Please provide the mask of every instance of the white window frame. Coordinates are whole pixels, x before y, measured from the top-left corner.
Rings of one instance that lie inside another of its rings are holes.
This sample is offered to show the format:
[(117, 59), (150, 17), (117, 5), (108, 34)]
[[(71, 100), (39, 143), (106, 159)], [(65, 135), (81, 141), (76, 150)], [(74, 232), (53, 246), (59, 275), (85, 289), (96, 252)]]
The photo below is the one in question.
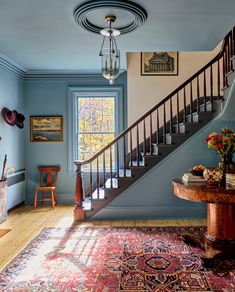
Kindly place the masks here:
[(77, 135), (78, 131), (77, 127), (78, 127), (77, 119), (78, 115), (78, 97), (85, 97), (89, 98), (94, 97), (114, 97), (115, 101), (115, 136), (122, 131), (124, 126), (123, 120), (123, 113), (124, 115), (123, 107), (124, 103), (123, 102), (123, 87), (119, 86), (108, 86), (106, 87), (69, 87), (68, 90), (68, 172), (75, 172), (75, 167), (73, 161), (78, 159), (77, 154), (78, 154), (77, 150), (78, 146)]

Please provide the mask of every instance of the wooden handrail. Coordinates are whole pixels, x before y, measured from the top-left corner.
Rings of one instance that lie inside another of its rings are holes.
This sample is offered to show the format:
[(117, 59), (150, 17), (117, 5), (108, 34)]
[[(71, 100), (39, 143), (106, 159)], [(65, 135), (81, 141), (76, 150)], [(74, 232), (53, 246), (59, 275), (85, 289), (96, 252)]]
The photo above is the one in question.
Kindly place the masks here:
[[(141, 154), (146, 155), (147, 151), (152, 155), (153, 153), (152, 145), (153, 141), (158, 145), (160, 143), (166, 144), (166, 133), (172, 134), (175, 126), (179, 133), (180, 123), (187, 121), (187, 115), (193, 123), (193, 116), (194, 112), (207, 111), (207, 102), (213, 100), (215, 93), (220, 97), (222, 86), (227, 87), (227, 78), (226, 74), (234, 68), (231, 59), (235, 54), (235, 26), (224, 38), (220, 51), (215, 57), (179, 86), (130, 126), (117, 136), (108, 144), (102, 149), (89, 159), (84, 161), (77, 160), (73, 161), (76, 166), (76, 184), (75, 197), (74, 220), (84, 220), (84, 214), (83, 205), (84, 195), (82, 177), (82, 166), (87, 165), (90, 167), (90, 182), (89, 193), (90, 199), (102, 199), (100, 187), (106, 188), (111, 188), (118, 187), (118, 180), (120, 176), (119, 170), (121, 157), (122, 161), (121, 165), (123, 169), (122, 177), (127, 177), (128, 161), (130, 167), (134, 166), (140, 166)], [(136, 133), (136, 144), (133, 146), (133, 133)], [(176, 105), (176, 113), (174, 113), (173, 104), (175, 98)], [(193, 91), (193, 82), (195, 87), (196, 95)], [(153, 123), (153, 116), (157, 118)], [(106, 183), (109, 178), (109, 183), (106, 187)], [(129, 146), (129, 154), (126, 152)], [(91, 194), (96, 190), (93, 197)], [(143, 136), (143, 141), (139, 138)], [(181, 104), (182, 109), (178, 108)], [(186, 93), (188, 88), (189, 94)], [(162, 125), (159, 124), (161, 119)]]
[(194, 74), (188, 79), (179, 86), (168, 95), (156, 105), (151, 109), (147, 112), (135, 122), (121, 133), (114, 138), (111, 142), (104, 147), (102, 149), (89, 159), (84, 161), (79, 160), (75, 160), (74, 163), (77, 164), (78, 162), (82, 164), (83, 165), (91, 163), (97, 158), (105, 151), (109, 149), (112, 146), (118, 141), (121, 139), (140, 123), (155, 111), (172, 97), (175, 95), (185, 87), (208, 68), (222, 57), (226, 45), (226, 41), (229, 37), (232, 32), (231, 30), (226, 36), (223, 41), (220, 52), (207, 64), (205, 65)]

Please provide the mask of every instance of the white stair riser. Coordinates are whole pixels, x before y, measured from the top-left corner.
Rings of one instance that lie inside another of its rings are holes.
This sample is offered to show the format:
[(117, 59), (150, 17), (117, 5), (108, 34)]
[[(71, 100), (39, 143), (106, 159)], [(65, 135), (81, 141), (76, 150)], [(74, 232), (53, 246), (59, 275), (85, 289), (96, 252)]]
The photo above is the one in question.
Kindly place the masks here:
[(234, 79), (235, 75), (235, 71), (232, 71), (234, 72), (229, 72), (231, 73), (227, 74), (228, 85), (231, 85)]

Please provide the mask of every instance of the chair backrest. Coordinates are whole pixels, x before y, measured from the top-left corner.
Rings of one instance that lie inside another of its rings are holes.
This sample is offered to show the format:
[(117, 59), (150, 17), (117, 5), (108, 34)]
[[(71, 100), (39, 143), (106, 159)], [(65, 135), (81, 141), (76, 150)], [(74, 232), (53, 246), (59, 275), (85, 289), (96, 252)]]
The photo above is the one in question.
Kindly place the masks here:
[(58, 166), (39, 166), (38, 169), (40, 173), (40, 185), (43, 186), (56, 186), (57, 181), (58, 177), (58, 174), (60, 170), (60, 167)]

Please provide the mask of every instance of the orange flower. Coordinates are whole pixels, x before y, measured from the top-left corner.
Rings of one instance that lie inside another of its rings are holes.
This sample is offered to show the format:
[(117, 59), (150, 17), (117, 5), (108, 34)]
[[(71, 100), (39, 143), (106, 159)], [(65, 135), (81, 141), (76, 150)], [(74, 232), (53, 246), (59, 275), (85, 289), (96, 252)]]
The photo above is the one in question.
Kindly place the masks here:
[(235, 134), (233, 130), (226, 128), (225, 128), (221, 130), (222, 135), (219, 134), (215, 132), (213, 132), (207, 136), (206, 141), (205, 139), (206, 144), (207, 142), (208, 148), (214, 149), (220, 156), (224, 157), (233, 155), (233, 154), (235, 151)]
[(213, 132), (207, 136), (209, 137), (207, 138), (211, 138), (215, 136), (218, 136), (218, 133), (214, 132)]

